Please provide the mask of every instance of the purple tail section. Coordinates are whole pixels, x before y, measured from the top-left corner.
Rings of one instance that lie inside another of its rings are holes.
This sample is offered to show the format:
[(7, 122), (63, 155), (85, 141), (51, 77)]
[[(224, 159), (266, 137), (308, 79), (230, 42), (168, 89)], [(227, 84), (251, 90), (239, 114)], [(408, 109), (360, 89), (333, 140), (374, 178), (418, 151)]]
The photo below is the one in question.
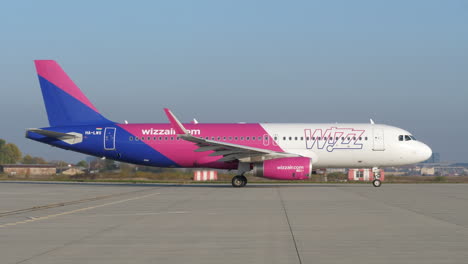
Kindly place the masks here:
[(114, 123), (103, 117), (89, 100), (68, 76), (63, 70), (58, 63), (52, 60), (36, 60), (35, 63), (44, 100), (49, 120), (50, 126), (59, 126), (80, 125), (99, 124)]

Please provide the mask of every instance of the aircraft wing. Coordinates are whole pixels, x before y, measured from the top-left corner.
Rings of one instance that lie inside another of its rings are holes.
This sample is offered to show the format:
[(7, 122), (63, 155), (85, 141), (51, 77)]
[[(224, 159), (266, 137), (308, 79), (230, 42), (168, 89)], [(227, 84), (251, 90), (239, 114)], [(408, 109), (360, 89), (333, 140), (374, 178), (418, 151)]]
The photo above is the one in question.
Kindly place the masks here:
[(273, 151), (265, 149), (246, 146), (219, 141), (210, 140), (199, 137), (192, 136), (185, 128), (169, 109), (165, 108), (164, 110), (169, 120), (170, 121), (179, 137), (187, 141), (194, 142), (199, 148), (195, 150), (196, 152), (215, 151), (208, 156), (224, 156), (218, 160), (220, 161), (227, 162), (237, 160), (245, 162), (253, 162), (282, 157), (297, 157), (300, 155)]

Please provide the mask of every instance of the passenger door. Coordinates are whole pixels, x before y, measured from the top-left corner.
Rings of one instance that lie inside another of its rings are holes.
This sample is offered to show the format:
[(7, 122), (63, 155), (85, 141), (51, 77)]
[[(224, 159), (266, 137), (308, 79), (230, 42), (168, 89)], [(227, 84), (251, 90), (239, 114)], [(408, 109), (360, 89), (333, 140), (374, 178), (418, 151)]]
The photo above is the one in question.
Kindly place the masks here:
[(377, 128), (373, 128), (373, 151), (383, 151), (385, 150), (384, 137), (384, 130), (382, 129)]

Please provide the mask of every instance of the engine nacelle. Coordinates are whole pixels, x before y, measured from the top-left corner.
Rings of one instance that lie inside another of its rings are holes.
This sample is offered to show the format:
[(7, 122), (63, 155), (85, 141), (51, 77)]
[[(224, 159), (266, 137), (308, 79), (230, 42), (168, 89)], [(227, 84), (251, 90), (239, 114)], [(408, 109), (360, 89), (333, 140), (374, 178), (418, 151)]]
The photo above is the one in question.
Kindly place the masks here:
[(289, 157), (285, 158), (280, 158), (268, 160), (259, 163), (255, 163), (253, 168), (253, 172), (255, 176), (268, 178), (272, 179), (283, 180), (299, 180), (310, 179), (312, 171), (312, 159), (304, 157)]

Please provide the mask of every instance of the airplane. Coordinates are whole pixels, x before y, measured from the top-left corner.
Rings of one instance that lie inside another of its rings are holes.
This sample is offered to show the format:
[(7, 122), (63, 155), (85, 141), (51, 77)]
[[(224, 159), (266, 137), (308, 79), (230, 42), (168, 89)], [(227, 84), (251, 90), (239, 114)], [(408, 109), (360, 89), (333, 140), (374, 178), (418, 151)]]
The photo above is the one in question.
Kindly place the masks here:
[(50, 126), (48, 127), (27, 129), (26, 138), (67, 150), (112, 160), (140, 165), (175, 168), (204, 168), (237, 170), (237, 175), (232, 178), (232, 187), (244, 187), (247, 183), (246, 173), (252, 171), (255, 176), (279, 180), (305, 180), (311, 177), (312, 169), (331, 168), (371, 168), (374, 175), (373, 186), (380, 187), (382, 183), (380, 179), (380, 168), (407, 165), (426, 161), (432, 154), (430, 147), (419, 141), (408, 131), (392, 126), (374, 123), (348, 124), (331, 123), (327, 124), (305, 123), (284, 124), (278, 123), (211, 123), (207, 124), (196, 122), (182, 124), (168, 108), (163, 109), (170, 123), (155, 124), (147, 123), (140, 124), (118, 123), (105, 118), (68, 76), (56, 61), (50, 60), (36, 60), (35, 64)]

